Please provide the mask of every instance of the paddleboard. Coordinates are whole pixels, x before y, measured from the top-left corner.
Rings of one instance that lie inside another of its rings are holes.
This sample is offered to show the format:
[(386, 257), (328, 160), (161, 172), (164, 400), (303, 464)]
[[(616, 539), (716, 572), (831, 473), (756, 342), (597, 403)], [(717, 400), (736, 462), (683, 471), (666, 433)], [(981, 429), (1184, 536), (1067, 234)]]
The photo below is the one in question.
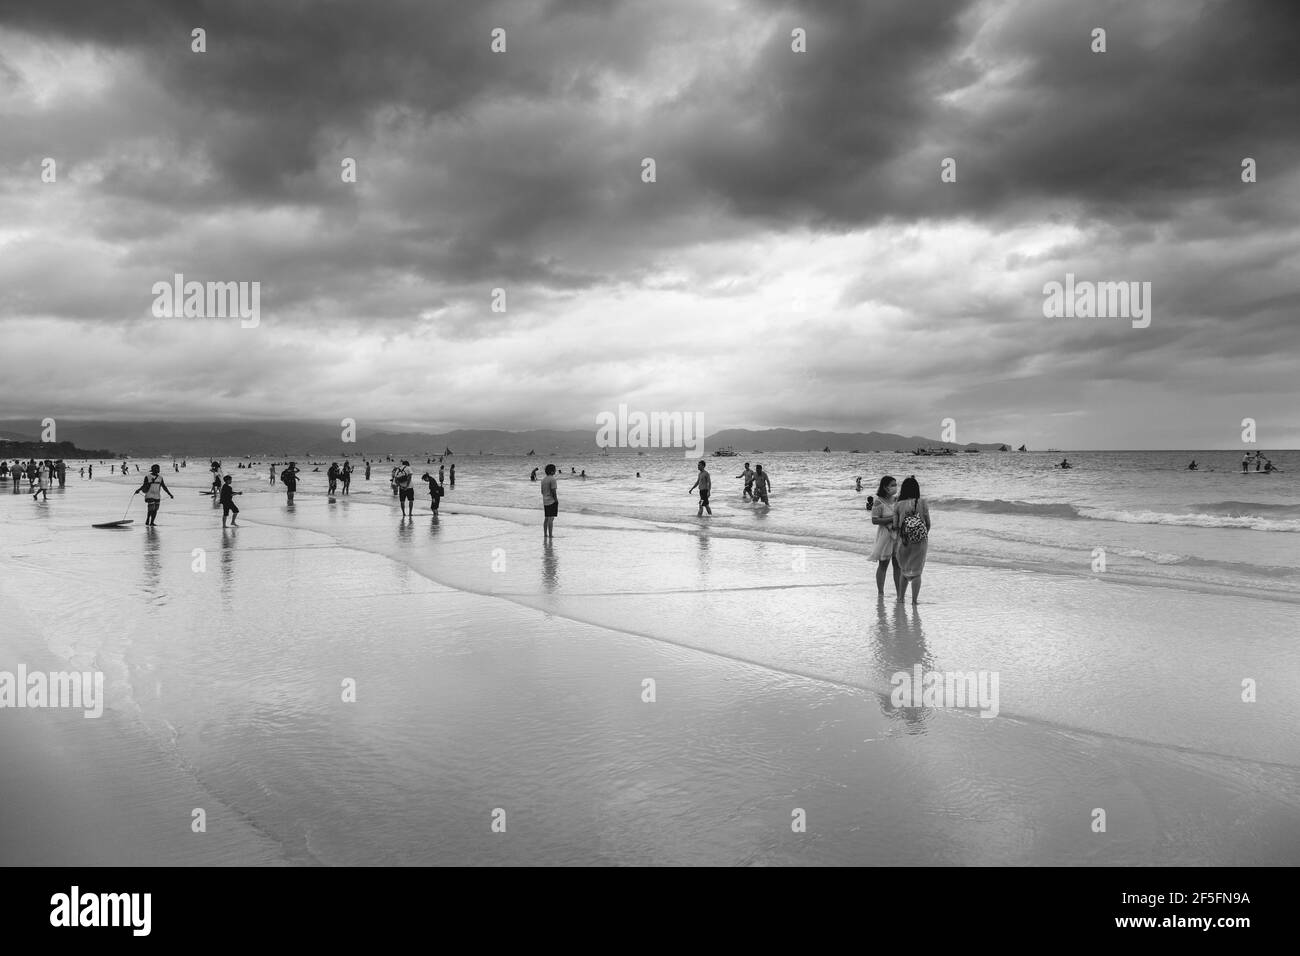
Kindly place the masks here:
[(92, 527), (97, 528), (119, 528), (133, 523), (133, 519), (123, 519), (116, 521), (93, 524)]

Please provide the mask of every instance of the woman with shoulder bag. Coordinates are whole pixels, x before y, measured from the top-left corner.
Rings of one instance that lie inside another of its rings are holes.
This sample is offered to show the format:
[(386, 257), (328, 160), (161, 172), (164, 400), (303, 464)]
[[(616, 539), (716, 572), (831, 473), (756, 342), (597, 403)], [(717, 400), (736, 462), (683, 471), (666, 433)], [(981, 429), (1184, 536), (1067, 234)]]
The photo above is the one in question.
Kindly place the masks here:
[(904, 601), (908, 582), (911, 582), (912, 604), (916, 605), (926, 558), (931, 521), (927, 502), (921, 498), (919, 484), (914, 476), (909, 476), (902, 484), (894, 511), (894, 528), (897, 535), (896, 555), (902, 578), (898, 586), (898, 601)]

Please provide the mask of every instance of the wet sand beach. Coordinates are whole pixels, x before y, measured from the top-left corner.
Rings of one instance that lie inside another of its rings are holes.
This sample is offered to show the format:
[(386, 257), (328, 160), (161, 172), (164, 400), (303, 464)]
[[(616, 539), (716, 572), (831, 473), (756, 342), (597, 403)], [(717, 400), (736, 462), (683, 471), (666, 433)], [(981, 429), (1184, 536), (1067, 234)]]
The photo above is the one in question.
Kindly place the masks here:
[[(178, 499), (164, 502), (156, 530), (137, 524), (117, 532), (89, 526), (119, 516), (136, 478), (73, 483), (41, 506), (22, 495), (0, 497), (0, 669), (99, 669), (105, 674), (105, 716), (55, 709), (3, 709), (0, 852), (3, 863), (366, 864), (885, 864), (1279, 864), (1300, 861), (1300, 748), (1294, 737), (1300, 669), (1288, 645), (1294, 608), (1286, 602), (1196, 593), (936, 560), (918, 608), (877, 599), (872, 568), (855, 552), (709, 533), (703, 526), (563, 510), (552, 546), (541, 543), (540, 513), (444, 499), (442, 514), (401, 521), (384, 481), (355, 482), (351, 500), (302, 491), (293, 509), (249, 474), (238, 529), (222, 530), (197, 474), (166, 475)], [(928, 670), (997, 671), (999, 716), (968, 709), (893, 706), (890, 675), (919, 665)], [(1258, 702), (1241, 703), (1241, 678), (1258, 680)], [(193, 808), (206, 809), (207, 833), (191, 832)], [(1232, 639), (1243, 615), (1255, 624), (1247, 640)], [(1095, 808), (1106, 809), (1107, 832), (1091, 831)], [(802, 809), (807, 832), (791, 830)]]

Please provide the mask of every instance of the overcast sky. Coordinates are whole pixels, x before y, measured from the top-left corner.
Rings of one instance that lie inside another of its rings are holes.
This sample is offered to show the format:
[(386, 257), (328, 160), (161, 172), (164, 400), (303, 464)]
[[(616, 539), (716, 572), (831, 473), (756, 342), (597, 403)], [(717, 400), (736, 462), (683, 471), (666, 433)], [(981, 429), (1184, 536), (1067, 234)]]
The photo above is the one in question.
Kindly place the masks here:
[[(531, 3), (335, 0), (328, 2), (0, 2), (0, 418), (318, 418), (427, 427), (592, 427), (601, 410), (699, 411), (709, 432), (726, 427), (873, 429), (938, 436), (942, 418), (956, 419), (958, 440), (1068, 447), (1239, 447), (1242, 418), (1255, 418), (1263, 447), (1300, 446), (1297, 381), (1300, 223), (1299, 3), (1122, 0), (976, 3), (557, 0)], [(260, 325), (218, 318), (153, 318), (153, 285), (182, 272), (188, 280), (261, 282)], [(1151, 282), (1151, 320), (1044, 317), (1045, 282), (1077, 280)], [(1242, 183), (1242, 158), (1256, 160), (1258, 183)], [(956, 183), (940, 182), (941, 160), (956, 160)], [(191, 52), (193, 28), (205, 28), (207, 52)], [(492, 28), (506, 30), (506, 53), (491, 51)], [(356, 159), (357, 183), (342, 182), (341, 162)], [(642, 182), (643, 158), (655, 158), (657, 183)], [(491, 311), (493, 288), (506, 289), (506, 313)], [(1092, 53), (1094, 27), (1106, 29), (1106, 53)], [(56, 160), (56, 182), (41, 181), (44, 158)], [(805, 29), (807, 53), (791, 50), (794, 29)]]

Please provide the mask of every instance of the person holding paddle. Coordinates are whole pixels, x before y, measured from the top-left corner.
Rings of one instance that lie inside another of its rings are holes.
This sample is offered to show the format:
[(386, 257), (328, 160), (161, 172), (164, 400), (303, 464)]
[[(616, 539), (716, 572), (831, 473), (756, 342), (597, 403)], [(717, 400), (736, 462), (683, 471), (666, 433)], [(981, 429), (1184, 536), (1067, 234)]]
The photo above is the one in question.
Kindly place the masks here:
[(156, 524), (156, 516), (160, 506), (161, 494), (164, 490), (170, 498), (174, 498), (160, 473), (160, 465), (154, 464), (144, 479), (142, 486), (136, 490), (135, 495), (144, 492), (148, 511), (145, 526), (152, 526)]

